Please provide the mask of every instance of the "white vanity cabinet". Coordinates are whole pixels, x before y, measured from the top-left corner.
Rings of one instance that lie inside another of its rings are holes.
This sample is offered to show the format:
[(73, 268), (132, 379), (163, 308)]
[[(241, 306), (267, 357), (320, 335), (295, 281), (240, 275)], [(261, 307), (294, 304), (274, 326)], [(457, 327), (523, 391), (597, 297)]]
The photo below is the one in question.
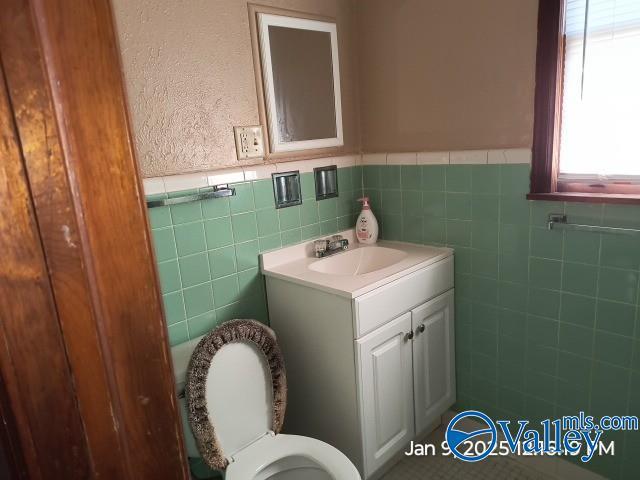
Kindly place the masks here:
[(271, 325), (276, 333), (285, 358), (288, 384), (288, 403), (284, 426), (284, 433), (301, 434), (320, 439), (338, 448), (350, 458), (366, 480), (377, 478), (400, 457), (411, 441), (422, 437), (437, 425), (440, 417), (455, 401), (453, 253), (447, 249), (440, 249), (446, 253), (391, 278), (362, 293), (341, 292), (288, 278), (280, 273), (272, 274), (264, 267)]
[(357, 368), (360, 374), (360, 400), (363, 420), (362, 427), (366, 470), (373, 472), (390, 460), (413, 439), (436, 421), (443, 412), (455, 402), (455, 385), (453, 331), (453, 289), (446, 293), (404, 314), (356, 341), (357, 347)]
[(411, 311), (412, 323), (415, 334), (412, 346), (413, 360), (414, 390), (414, 410), (416, 431), (421, 432), (430, 425), (455, 402), (455, 366), (454, 343), (454, 292), (452, 290)]
[(408, 337), (411, 327), (411, 313), (408, 312), (357, 341), (357, 360), (360, 376), (359, 388), (362, 417), (362, 425), (365, 463), (368, 471), (374, 471), (388, 461), (415, 436), (414, 413), (414, 379), (411, 341)]

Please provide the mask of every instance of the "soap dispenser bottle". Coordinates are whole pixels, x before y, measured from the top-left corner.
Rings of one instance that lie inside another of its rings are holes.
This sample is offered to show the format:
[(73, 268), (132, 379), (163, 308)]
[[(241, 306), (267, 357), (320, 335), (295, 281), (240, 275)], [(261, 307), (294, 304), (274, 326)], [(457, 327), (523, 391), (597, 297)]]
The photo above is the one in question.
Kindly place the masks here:
[(368, 244), (373, 244), (377, 242), (379, 228), (378, 227), (378, 223), (369, 205), (369, 197), (365, 197), (359, 198), (358, 201), (362, 202), (362, 210), (357, 219), (356, 228), (356, 236), (359, 243)]

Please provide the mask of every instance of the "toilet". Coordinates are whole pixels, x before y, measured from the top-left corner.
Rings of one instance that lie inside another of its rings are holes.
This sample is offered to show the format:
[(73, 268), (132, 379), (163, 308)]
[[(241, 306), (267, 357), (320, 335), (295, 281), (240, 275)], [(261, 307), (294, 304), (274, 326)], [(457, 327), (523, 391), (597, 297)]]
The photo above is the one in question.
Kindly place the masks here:
[(309, 437), (279, 433), (286, 408), (286, 377), (283, 360), (272, 329), (252, 320), (235, 320), (227, 322), (208, 334), (172, 348), (176, 386), (180, 401), (187, 453), (190, 458), (201, 457), (210, 467), (225, 470), (225, 480), (361, 480), (356, 468), (344, 454), (327, 443)]

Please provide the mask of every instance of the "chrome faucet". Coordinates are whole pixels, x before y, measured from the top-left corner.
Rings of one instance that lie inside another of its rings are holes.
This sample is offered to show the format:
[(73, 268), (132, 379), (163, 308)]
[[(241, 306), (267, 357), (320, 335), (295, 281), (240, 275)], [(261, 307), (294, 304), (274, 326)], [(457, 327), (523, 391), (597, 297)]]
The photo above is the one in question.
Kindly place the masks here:
[(318, 240), (314, 241), (314, 245), (315, 257), (319, 258), (326, 257), (347, 249), (349, 244), (348, 240), (344, 238), (340, 235), (334, 235), (327, 239)]

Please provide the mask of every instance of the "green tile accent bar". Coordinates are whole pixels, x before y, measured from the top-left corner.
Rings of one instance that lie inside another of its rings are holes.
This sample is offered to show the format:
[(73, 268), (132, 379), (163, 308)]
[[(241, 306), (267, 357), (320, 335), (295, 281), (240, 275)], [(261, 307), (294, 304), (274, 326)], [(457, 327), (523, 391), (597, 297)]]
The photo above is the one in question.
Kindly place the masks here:
[[(593, 415), (640, 415), (640, 242), (637, 237), (597, 231), (547, 229), (549, 213), (566, 214), (571, 223), (622, 228), (640, 228), (640, 206), (527, 201), (529, 165), (507, 164), (502, 165), (431, 165), (403, 167), (399, 176), (397, 166), (364, 166), (363, 188), (381, 225), (381, 238), (454, 247), (456, 252), (455, 271), (456, 301), (456, 370), (458, 402), (455, 409), (478, 409), (496, 418), (538, 420), (576, 414), (581, 409)], [(615, 462), (602, 457), (582, 465), (608, 478), (636, 478), (640, 467), (640, 432), (605, 433), (604, 439), (616, 440)]]
[[(312, 173), (303, 173), (301, 177), (303, 198), (302, 205), (276, 210), (271, 179), (244, 182), (228, 185), (235, 190), (235, 196), (211, 199), (148, 209), (152, 230), (171, 344), (176, 345), (201, 335), (221, 322), (235, 318), (255, 318), (268, 324), (264, 280), (258, 269), (258, 256), (260, 252), (308, 240), (323, 235), (329, 235), (353, 226), (360, 208), (356, 200), (362, 195), (362, 167), (338, 168), (339, 197), (316, 202)], [(196, 190), (147, 197), (148, 201), (179, 197), (186, 194), (198, 194)]]

